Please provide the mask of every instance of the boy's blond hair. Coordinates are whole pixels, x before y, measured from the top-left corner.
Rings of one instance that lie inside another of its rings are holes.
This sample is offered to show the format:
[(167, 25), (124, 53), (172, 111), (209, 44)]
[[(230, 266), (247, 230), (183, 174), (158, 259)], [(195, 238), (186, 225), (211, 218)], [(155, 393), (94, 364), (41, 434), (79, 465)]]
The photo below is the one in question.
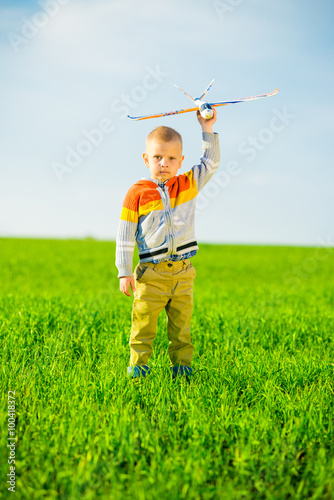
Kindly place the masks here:
[(146, 147), (150, 141), (153, 140), (159, 140), (163, 142), (165, 142), (176, 141), (180, 143), (182, 150), (182, 138), (180, 134), (175, 130), (172, 128), (164, 126), (159, 126), (152, 130), (146, 139)]

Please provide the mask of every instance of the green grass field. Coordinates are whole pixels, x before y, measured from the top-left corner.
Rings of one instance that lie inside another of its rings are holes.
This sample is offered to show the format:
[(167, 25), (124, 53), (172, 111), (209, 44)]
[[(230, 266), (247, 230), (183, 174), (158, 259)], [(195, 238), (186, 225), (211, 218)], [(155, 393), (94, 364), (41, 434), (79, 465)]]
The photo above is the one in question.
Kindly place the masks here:
[(170, 378), (164, 315), (160, 315), (154, 353), (150, 363), (152, 374), (136, 384), (125, 375), (129, 359), (129, 335), (132, 300), (118, 292), (114, 243), (89, 240), (38, 240), (1, 238), (0, 242), (1, 410), (1, 497), (11, 498), (8, 481), (8, 391), (15, 391), (16, 419), (16, 484), (14, 498), (35, 499), (272, 499), (334, 499), (334, 345), (334, 249), (202, 245), (193, 263), (197, 271), (194, 290), (195, 302), (192, 325), (194, 375), (190, 384), (180, 378), (174, 382)]

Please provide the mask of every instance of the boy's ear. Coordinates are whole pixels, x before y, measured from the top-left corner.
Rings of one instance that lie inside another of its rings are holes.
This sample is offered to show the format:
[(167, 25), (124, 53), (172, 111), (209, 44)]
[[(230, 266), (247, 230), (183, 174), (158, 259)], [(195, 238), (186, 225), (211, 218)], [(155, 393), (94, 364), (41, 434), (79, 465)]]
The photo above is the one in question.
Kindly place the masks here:
[(146, 153), (142, 153), (144, 154), (142, 155), (146, 166), (149, 167), (149, 163), (147, 154)]
[(182, 163), (184, 159), (184, 155), (183, 154), (180, 158), (179, 166), (178, 169), (180, 169), (182, 165)]

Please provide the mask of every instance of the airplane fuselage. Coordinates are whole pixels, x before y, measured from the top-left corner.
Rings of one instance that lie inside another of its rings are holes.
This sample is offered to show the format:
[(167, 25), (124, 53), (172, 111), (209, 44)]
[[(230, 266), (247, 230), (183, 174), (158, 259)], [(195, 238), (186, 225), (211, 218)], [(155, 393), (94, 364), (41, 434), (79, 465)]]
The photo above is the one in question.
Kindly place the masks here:
[(213, 110), (210, 104), (205, 101), (204, 101), (197, 99), (196, 98), (195, 102), (199, 109), (201, 116), (205, 119), (211, 119), (213, 116)]

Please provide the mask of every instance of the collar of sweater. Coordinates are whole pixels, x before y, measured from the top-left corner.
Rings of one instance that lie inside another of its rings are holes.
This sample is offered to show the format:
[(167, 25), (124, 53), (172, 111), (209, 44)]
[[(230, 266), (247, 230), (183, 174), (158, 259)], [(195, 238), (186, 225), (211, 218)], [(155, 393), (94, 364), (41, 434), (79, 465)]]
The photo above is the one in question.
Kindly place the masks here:
[(168, 187), (172, 185), (176, 182), (176, 177), (178, 176), (174, 176), (172, 177), (166, 181), (159, 181), (158, 179), (146, 178), (142, 178), (141, 181), (154, 183), (156, 185), (160, 187), (166, 186)]

